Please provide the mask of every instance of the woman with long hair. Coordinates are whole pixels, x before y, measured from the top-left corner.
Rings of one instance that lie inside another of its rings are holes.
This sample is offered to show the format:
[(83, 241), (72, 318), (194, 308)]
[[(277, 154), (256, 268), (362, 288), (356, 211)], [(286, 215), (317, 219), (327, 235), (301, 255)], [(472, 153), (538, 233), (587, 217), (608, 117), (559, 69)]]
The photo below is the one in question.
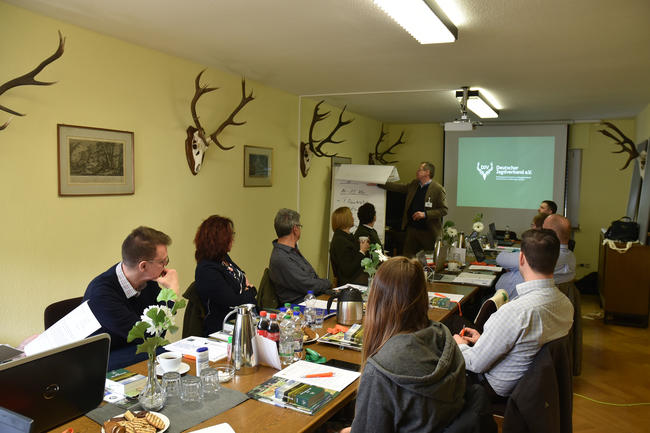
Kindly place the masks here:
[(441, 323), (429, 321), (427, 314), (429, 305), (425, 278), (422, 266), (417, 261), (401, 257), (395, 257), (383, 263), (375, 275), (371, 285), (364, 322), (363, 371), (356, 401), (355, 417), (351, 427), (351, 432), (438, 432), (445, 428), (463, 410), (465, 387), (465, 367), (462, 355), (449, 330)]
[(227, 253), (231, 251), (235, 235), (233, 222), (229, 218), (213, 215), (202, 222), (197, 231), (194, 242), (196, 247), (195, 256), (197, 263), (195, 274), (195, 287), (206, 312), (206, 316), (204, 320), (204, 336), (222, 329), (222, 322), (227, 313), (235, 306), (248, 303), (256, 304), (256, 288), (250, 284), (245, 274), (234, 262)]

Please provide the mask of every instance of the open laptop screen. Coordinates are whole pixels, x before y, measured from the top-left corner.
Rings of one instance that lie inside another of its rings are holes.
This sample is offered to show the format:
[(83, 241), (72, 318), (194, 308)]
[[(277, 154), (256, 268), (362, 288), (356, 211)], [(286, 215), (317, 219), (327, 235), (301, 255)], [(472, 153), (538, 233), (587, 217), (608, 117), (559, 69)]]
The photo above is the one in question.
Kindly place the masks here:
[(0, 365), (0, 406), (32, 419), (33, 423), (31, 433), (39, 433), (51, 429), (83, 414), (99, 405), (102, 401), (106, 376), (110, 339), (107, 334), (101, 334), (84, 340)]

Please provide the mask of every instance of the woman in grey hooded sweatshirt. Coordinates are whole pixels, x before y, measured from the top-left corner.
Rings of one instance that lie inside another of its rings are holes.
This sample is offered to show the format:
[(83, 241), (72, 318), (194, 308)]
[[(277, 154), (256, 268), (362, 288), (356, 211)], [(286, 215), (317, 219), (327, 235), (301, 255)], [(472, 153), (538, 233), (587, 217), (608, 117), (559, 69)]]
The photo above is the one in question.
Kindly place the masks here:
[(395, 257), (382, 264), (372, 281), (364, 324), (363, 370), (357, 396), (355, 415), (351, 428), (352, 433), (365, 432), (440, 432), (452, 422), (463, 409), (465, 388), (465, 367), (463, 357), (449, 330), (441, 323), (429, 321), (427, 288), (423, 270), (419, 262), (403, 257)]

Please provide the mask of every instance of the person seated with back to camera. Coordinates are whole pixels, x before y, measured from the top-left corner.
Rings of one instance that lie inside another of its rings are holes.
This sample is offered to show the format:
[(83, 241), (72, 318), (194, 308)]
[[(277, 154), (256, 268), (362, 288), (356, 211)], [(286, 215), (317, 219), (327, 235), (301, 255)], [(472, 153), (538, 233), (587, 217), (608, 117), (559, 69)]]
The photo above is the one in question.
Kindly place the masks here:
[[(465, 407), (466, 386), (465, 367), (462, 355), (449, 330), (443, 324), (428, 320), (429, 305), (426, 282), (422, 266), (417, 260), (404, 257), (395, 257), (384, 262), (373, 278), (363, 325), (364, 329), (364, 342), (362, 356), (363, 368), (356, 400), (355, 414), (351, 427), (344, 429), (340, 433), (375, 432), (440, 432), (462, 413)], [(494, 427), (491, 431), (497, 431), (489, 411), (488, 398), (481, 387), (475, 387), (476, 394), (471, 397), (471, 411), (476, 414), (471, 424), (475, 426), (488, 424)], [(474, 431), (485, 431), (477, 427)]]
[(383, 249), (380, 239), (377, 232), (374, 228), (374, 225), (376, 221), (376, 211), (374, 205), (371, 203), (365, 203), (359, 207), (357, 214), (359, 221), (359, 225), (355, 231), (354, 236), (357, 240), (361, 237), (367, 237), (371, 245), (374, 244), (379, 244), (381, 249)]
[(256, 304), (256, 289), (248, 280), (243, 270), (236, 265), (229, 255), (233, 245), (235, 232), (232, 220), (216, 215), (212, 215), (202, 222), (197, 231), (194, 241), (196, 247), (195, 256), (197, 263), (195, 274), (195, 287), (206, 313), (203, 327), (205, 336), (222, 329), (224, 318), (233, 307), (243, 304)]
[[(570, 250), (568, 245), (570, 238), (570, 221), (562, 215), (556, 214), (548, 214), (543, 218), (535, 217), (532, 222), (536, 224), (536, 228), (545, 228), (553, 230), (556, 234), (560, 241), (560, 250), (553, 276), (556, 285), (568, 282), (574, 279), (576, 270), (576, 259), (574, 253)], [(517, 296), (517, 291), (516, 286), (525, 280), (519, 270), (519, 252), (501, 252), (497, 257), (497, 265), (503, 267), (507, 272), (501, 275), (495, 286), (495, 290), (504, 289), (507, 293), (510, 300)], [(536, 219), (541, 219), (542, 223), (542, 227), (537, 227)]]
[(331, 218), (332, 229), (334, 233), (330, 245), (330, 258), (339, 286), (350, 283), (367, 285), (368, 280), (368, 276), (364, 271), (361, 265), (361, 260), (365, 257), (370, 247), (369, 239), (356, 240), (350, 232), (350, 230), (354, 224), (354, 220), (350, 208), (346, 207), (340, 207), (333, 212)]
[(466, 328), (463, 336), (455, 333), (454, 338), (460, 347), (464, 357), (467, 370), (473, 373), (468, 376), (471, 382), (480, 383), (486, 390), (493, 401), (501, 401), (510, 395), (520, 379), (529, 368), (537, 354), (544, 344), (567, 335), (573, 323), (573, 306), (567, 297), (558, 290), (553, 280), (553, 273), (560, 250), (560, 242), (554, 230), (544, 229), (532, 229), (523, 233), (518, 265), (525, 281), (517, 286), (519, 296), (508, 302), (491, 315), (485, 324), (483, 334), (472, 328)]
[(274, 227), (278, 238), (272, 242), (273, 248), (269, 263), (269, 277), (274, 286), (277, 297), (280, 304), (301, 302), (310, 290), (316, 296), (326, 293), (331, 289), (331, 282), (327, 279), (319, 278), (316, 272), (300, 251), (297, 244), (300, 239), (302, 231), (302, 226), (299, 213), (291, 209), (283, 208), (277, 211), (274, 221)]

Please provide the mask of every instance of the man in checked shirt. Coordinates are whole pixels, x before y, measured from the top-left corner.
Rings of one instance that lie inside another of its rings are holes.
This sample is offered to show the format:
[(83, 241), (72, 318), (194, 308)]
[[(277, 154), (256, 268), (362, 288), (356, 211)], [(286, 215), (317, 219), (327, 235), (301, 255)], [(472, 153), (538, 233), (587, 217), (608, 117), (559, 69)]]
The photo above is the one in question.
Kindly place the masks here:
[(519, 380), (526, 372), (541, 347), (548, 342), (564, 337), (569, 331), (573, 322), (573, 306), (567, 297), (558, 290), (554, 283), (553, 274), (560, 247), (560, 242), (555, 232), (548, 229), (526, 231), (522, 236), (519, 269), (525, 281), (517, 285), (518, 296), (498, 309), (485, 323), (483, 334), (471, 328), (465, 328), (461, 334), (453, 335), (464, 356), (467, 371), (475, 373), (475, 377), (487, 390), (493, 400), (509, 396)]

